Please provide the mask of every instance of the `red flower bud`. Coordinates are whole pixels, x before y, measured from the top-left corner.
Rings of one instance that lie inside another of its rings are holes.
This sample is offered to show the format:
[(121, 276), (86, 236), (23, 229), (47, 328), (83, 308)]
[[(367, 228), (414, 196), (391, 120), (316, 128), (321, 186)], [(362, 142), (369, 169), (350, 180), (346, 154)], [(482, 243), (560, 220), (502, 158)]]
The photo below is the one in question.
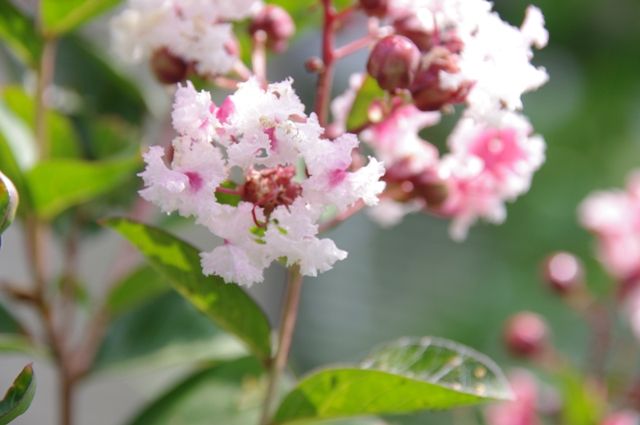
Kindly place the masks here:
[(369, 57), (367, 65), (367, 70), (372, 77), (376, 79), (381, 88), (390, 91), (401, 89), (408, 88), (413, 80), (420, 58), (420, 52), (414, 43), (406, 37), (397, 35), (392, 35), (384, 38), (375, 45)]
[(287, 46), (288, 40), (292, 37), (295, 32), (295, 25), (292, 19), (286, 10), (278, 6), (272, 5), (266, 5), (253, 19), (249, 28), (250, 35), (255, 35), (258, 31), (262, 31), (266, 34), (268, 47), (277, 52), (281, 52), (285, 50)]
[(189, 64), (181, 58), (175, 55), (165, 48), (162, 49), (156, 50), (151, 57), (150, 64), (152, 70), (158, 81), (164, 84), (174, 84), (185, 80), (189, 71)]
[(389, 9), (389, 0), (359, 0), (359, 6), (368, 16), (383, 17), (386, 15)]
[(450, 53), (447, 49), (441, 48), (436, 48), (418, 70), (414, 81), (410, 88), (414, 103), (416, 107), (423, 111), (436, 111), (448, 105), (464, 102), (468, 93), (472, 86), (471, 82), (464, 82), (456, 90), (444, 89), (441, 87), (440, 72), (445, 71), (451, 73), (459, 72), (456, 56)]
[(305, 62), (305, 67), (307, 71), (315, 73), (319, 72), (324, 68), (324, 64), (321, 58), (315, 56), (310, 58)]
[(515, 356), (529, 358), (541, 353), (544, 349), (547, 343), (547, 326), (542, 317), (534, 313), (528, 312), (521, 312), (511, 317), (507, 323), (504, 332), (504, 341), (509, 352)]
[(565, 252), (557, 252), (548, 257), (543, 264), (543, 274), (544, 280), (549, 286), (553, 290), (559, 294), (564, 295), (575, 291), (583, 286), (584, 280), (584, 269), (579, 259), (571, 253)]

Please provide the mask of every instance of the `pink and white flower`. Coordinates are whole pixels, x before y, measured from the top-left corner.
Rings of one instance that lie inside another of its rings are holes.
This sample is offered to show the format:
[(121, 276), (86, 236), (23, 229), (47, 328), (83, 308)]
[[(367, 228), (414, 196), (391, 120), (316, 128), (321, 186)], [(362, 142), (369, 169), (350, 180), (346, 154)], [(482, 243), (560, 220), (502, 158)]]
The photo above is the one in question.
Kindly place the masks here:
[(514, 401), (508, 401), (493, 405), (487, 408), (486, 413), (486, 420), (489, 425), (536, 425), (540, 423), (536, 410), (539, 396), (538, 384), (534, 376), (524, 370), (517, 370), (509, 374), (509, 382), (513, 390), (515, 397)]
[(127, 7), (112, 20), (112, 37), (115, 49), (123, 59), (134, 62), (138, 62), (151, 56), (156, 52), (166, 50), (176, 57), (188, 64), (193, 64), (197, 73), (203, 76), (225, 74), (231, 70), (238, 59), (234, 48), (235, 42), (233, 37), (231, 21), (242, 19), (252, 15), (263, 3), (259, 0), (212, 1), (208, 0), (129, 0)]
[[(523, 93), (537, 89), (547, 81), (548, 75), (544, 69), (531, 64), (533, 47), (542, 48), (548, 43), (548, 34), (544, 26), (544, 17), (538, 8), (530, 6), (521, 27), (517, 28), (503, 21), (492, 9), (492, 4), (484, 0), (402, 0), (393, 2), (391, 14), (392, 22), (398, 32), (411, 38), (425, 54), (416, 79), (421, 80), (420, 74), (437, 72), (429, 80), (436, 78), (439, 84), (439, 92), (436, 88), (418, 87), (412, 89), (415, 99), (425, 96), (424, 89), (430, 93), (428, 97), (436, 96), (446, 103), (448, 92), (453, 103), (460, 103), (464, 100), (471, 107), (485, 113), (494, 109), (504, 108), (512, 110), (522, 109), (521, 97)], [(425, 108), (436, 107), (424, 98)]]
[(611, 275), (622, 281), (635, 278), (640, 272), (640, 172), (635, 172), (629, 177), (626, 190), (599, 191), (592, 194), (583, 201), (579, 208), (579, 217), (583, 226), (597, 237), (597, 251), (599, 259)]
[[(174, 156), (168, 165), (163, 160), (164, 149), (154, 146), (145, 154), (146, 170), (141, 174), (146, 187), (140, 193), (146, 199), (157, 204), (167, 213), (175, 211), (182, 215), (191, 216), (223, 240), (223, 244), (210, 252), (201, 254), (204, 273), (222, 276), (226, 281), (249, 285), (262, 280), (263, 270), (275, 260), (285, 258), (288, 265), (298, 265), (303, 275), (314, 276), (331, 268), (336, 261), (344, 259), (348, 253), (337, 248), (332, 239), (318, 239), (318, 223), (326, 207), (331, 206), (342, 212), (359, 201), (374, 206), (385, 185), (379, 178), (385, 173), (382, 164), (372, 157), (364, 167), (352, 171), (352, 151), (359, 143), (355, 135), (345, 134), (333, 141), (324, 138), (315, 114), (307, 115), (289, 80), (271, 84), (265, 90), (253, 79), (243, 84), (218, 107), (205, 92), (198, 92), (189, 84), (178, 88), (172, 118), (179, 135), (173, 141)], [(220, 200), (223, 195), (235, 197), (236, 202), (224, 202)]]
[(540, 136), (532, 134), (533, 130), (530, 124), (523, 116), (508, 111), (499, 111), (487, 116), (469, 114), (461, 119), (449, 138), (450, 153), (442, 158), (438, 174), (447, 183), (448, 197), (441, 209), (442, 213), (453, 217), (451, 232), (453, 239), (464, 239), (468, 229), (479, 217), (491, 222), (500, 223), (506, 219), (505, 202), (513, 200), (528, 191), (534, 173), (544, 162), (545, 143)]

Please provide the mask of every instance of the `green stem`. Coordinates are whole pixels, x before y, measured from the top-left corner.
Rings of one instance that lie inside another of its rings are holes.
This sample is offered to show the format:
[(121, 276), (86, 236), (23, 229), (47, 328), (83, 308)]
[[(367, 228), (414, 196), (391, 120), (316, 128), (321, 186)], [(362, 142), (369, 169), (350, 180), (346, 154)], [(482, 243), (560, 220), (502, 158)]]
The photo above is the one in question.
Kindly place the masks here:
[(285, 298), (280, 325), (280, 332), (277, 351), (275, 357), (272, 361), (268, 385), (260, 421), (260, 425), (268, 425), (270, 422), (270, 414), (272, 405), (277, 395), (278, 383), (285, 369), (295, 328), (303, 278), (297, 265), (290, 268)]

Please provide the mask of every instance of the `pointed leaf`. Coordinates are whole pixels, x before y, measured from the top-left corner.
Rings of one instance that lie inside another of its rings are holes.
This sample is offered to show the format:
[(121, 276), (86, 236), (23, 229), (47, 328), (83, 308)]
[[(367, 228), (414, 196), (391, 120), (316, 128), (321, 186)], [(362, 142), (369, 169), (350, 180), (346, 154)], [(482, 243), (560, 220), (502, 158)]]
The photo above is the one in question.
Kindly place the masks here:
[(12, 420), (21, 415), (28, 409), (34, 396), (36, 384), (32, 366), (28, 364), (22, 371), (14, 381), (12, 385), (8, 390), (4, 397), (0, 402), (0, 425), (5, 425), (11, 422)]
[(34, 69), (39, 59), (42, 48), (42, 42), (35, 30), (34, 24), (32, 20), (28, 18), (8, 0), (0, 1), (0, 37), (12, 50), (19, 57), (28, 65)]
[(113, 287), (107, 298), (107, 307), (111, 316), (118, 316), (142, 304), (158, 295), (170, 290), (170, 286), (164, 277), (150, 266), (144, 265), (133, 271)]
[(140, 162), (139, 158), (137, 157), (110, 161), (95, 162), (67, 159), (48, 160), (40, 163), (27, 173), (26, 178), (34, 210), (41, 218), (50, 219), (70, 207), (86, 202), (115, 188), (139, 168)]
[(215, 276), (205, 277), (202, 273), (199, 252), (196, 248), (162, 230), (126, 219), (111, 219), (105, 223), (120, 233), (142, 252), (153, 266), (169, 280), (173, 287), (195, 306), (222, 328), (232, 333), (245, 342), (252, 352), (261, 360), (268, 361), (270, 354), (270, 327), (265, 314), (252, 298), (237, 285), (225, 283), (223, 279)]
[(97, 116), (114, 115), (134, 124), (140, 124), (147, 110), (145, 101), (138, 86), (116, 69), (111, 62), (102, 56), (103, 50), (78, 36), (70, 35), (59, 40), (56, 58), (55, 84), (80, 96), (82, 101), (82, 107), (81, 114), (95, 120)]
[(42, 9), (43, 31), (49, 36), (59, 35), (69, 31), (117, 5), (122, 0), (42, 0)]
[[(121, 369), (162, 368), (180, 365), (192, 365), (197, 362), (235, 358), (246, 355), (247, 351), (238, 340), (221, 331), (189, 303), (166, 284), (165, 287), (168, 292), (147, 298), (144, 303), (139, 300), (136, 306), (127, 305), (127, 311), (121, 313), (110, 323), (92, 369), (96, 371), (111, 369)], [(162, 326), (149, 326), (154, 323), (162, 323)]]
[(0, 171), (0, 235), (10, 226), (15, 218), (19, 200), (18, 192), (11, 180)]
[(357, 92), (356, 97), (348, 114), (346, 127), (347, 126), (348, 131), (355, 131), (365, 125), (369, 122), (369, 108), (373, 100), (384, 99), (385, 93), (379, 86), (377, 82), (371, 76), (367, 75), (360, 88)]
[(311, 374), (302, 380), (295, 389), (286, 396), (276, 414), (274, 423), (278, 424), (329, 419), (343, 417), (415, 412), (423, 410), (436, 410), (474, 404), (491, 400), (502, 400), (511, 398), (511, 392), (506, 379), (495, 363), (485, 356), (467, 347), (444, 339), (426, 337), (422, 338), (405, 338), (376, 349), (360, 366), (327, 369)]
[(247, 358), (217, 365), (198, 371), (177, 385), (147, 407), (132, 420), (128, 425), (209, 425), (213, 423), (228, 425), (245, 425), (257, 422), (260, 405), (263, 399), (260, 377), (263, 371), (256, 359)]

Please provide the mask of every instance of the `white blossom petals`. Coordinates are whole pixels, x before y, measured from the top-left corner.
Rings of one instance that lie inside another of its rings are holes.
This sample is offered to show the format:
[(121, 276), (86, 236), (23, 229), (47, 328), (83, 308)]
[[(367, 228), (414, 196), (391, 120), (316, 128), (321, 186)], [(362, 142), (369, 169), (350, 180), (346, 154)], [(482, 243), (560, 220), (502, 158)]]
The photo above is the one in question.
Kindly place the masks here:
[(201, 253), (201, 262), (204, 275), (217, 275), (221, 277), (228, 283), (236, 283), (243, 286), (250, 286), (255, 283), (261, 282), (264, 278), (263, 275), (264, 266), (261, 264), (255, 265), (247, 255), (247, 251), (231, 244), (226, 243), (215, 248), (212, 252), (206, 253)]
[[(366, 166), (352, 171), (352, 152), (359, 144), (356, 135), (346, 134), (332, 141), (322, 137), (323, 132), (315, 115), (306, 116), (302, 104), (293, 89), (291, 80), (272, 84), (264, 90), (254, 78), (243, 84), (217, 108), (207, 92), (197, 92), (190, 83), (177, 89), (172, 117), (174, 126), (180, 135), (173, 140), (173, 157), (170, 167), (163, 162), (164, 149), (153, 146), (145, 156), (146, 168), (142, 175), (146, 187), (140, 193), (167, 212), (176, 211), (182, 215), (195, 217), (197, 223), (204, 226), (224, 242), (211, 252), (201, 254), (204, 273), (220, 275), (228, 282), (249, 285), (263, 280), (263, 270), (274, 261), (284, 259), (289, 266), (298, 265), (303, 275), (313, 276), (331, 269), (336, 262), (345, 259), (348, 253), (339, 249), (331, 239), (318, 239), (318, 221), (327, 207), (347, 208), (361, 202), (374, 206), (386, 183), (379, 181), (385, 171), (382, 164), (372, 157)], [(234, 205), (222, 203), (217, 196), (224, 193), (241, 197)]]

